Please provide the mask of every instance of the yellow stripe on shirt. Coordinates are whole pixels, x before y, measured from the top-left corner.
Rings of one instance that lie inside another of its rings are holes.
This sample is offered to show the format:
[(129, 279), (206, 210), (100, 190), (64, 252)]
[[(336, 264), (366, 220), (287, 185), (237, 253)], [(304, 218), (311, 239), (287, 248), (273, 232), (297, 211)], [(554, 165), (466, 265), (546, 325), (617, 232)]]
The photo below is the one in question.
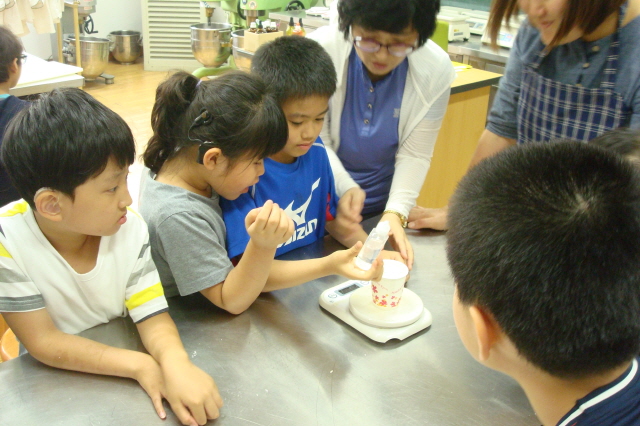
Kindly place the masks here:
[(0, 255), (1, 257), (12, 258), (11, 254), (10, 254), (2, 244), (0, 244)]
[(126, 307), (130, 311), (146, 303), (151, 300), (164, 295), (163, 287), (159, 281), (158, 283), (132, 295), (125, 303)]
[(127, 210), (134, 214), (139, 218), (144, 221), (144, 220), (140, 214), (136, 211), (130, 207), (127, 207)]
[(19, 214), (23, 214), (27, 211), (28, 207), (28, 203), (25, 201), (21, 201), (23, 202), (18, 202), (10, 209), (1, 214), (0, 213), (0, 217), (8, 217), (13, 216)]

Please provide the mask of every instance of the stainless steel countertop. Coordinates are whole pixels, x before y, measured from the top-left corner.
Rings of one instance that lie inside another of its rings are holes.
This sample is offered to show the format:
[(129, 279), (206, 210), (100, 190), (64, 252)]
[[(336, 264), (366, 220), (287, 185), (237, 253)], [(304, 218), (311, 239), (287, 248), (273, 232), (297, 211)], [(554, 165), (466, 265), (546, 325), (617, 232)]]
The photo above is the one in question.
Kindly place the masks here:
[[(522, 390), (513, 379), (479, 365), (466, 351), (456, 332), (451, 309), (453, 286), (444, 251), (445, 234), (425, 231), (408, 231), (416, 253), (416, 262), (408, 287), (420, 296), (433, 316), (433, 326), (407, 339), (378, 345), (320, 308), (317, 300), (322, 291), (345, 280), (334, 275), (296, 287), (262, 295), (247, 312), (235, 317), (215, 307), (199, 295), (170, 299), (171, 312), (192, 361), (214, 377), (225, 403), (218, 420), (209, 424), (222, 425), (325, 426), (510, 425), (535, 426), (539, 424)], [(179, 425), (169, 409), (167, 421), (160, 420), (143, 390), (132, 380), (57, 370), (41, 364), (28, 355), (0, 364), (0, 426), (73, 425)], [(141, 348), (137, 333), (129, 319), (119, 319), (86, 331), (82, 335), (111, 345), (128, 348)], [(284, 255), (288, 260), (313, 257), (335, 248), (337, 243), (328, 239)]]
[(457, 41), (448, 43), (448, 53), (475, 57), (480, 59), (494, 61), (502, 64), (506, 64), (510, 53), (510, 49), (499, 47), (497, 51), (493, 49), (488, 45), (481, 42), (481, 37), (473, 34), (468, 41), (464, 42)]
[(303, 25), (306, 27), (318, 28), (320, 27), (329, 25), (329, 20), (318, 16), (307, 16), (306, 11), (302, 10), (294, 11), (270, 12), (268, 17), (272, 20), (281, 20), (284, 24), (285, 28), (288, 23), (291, 16), (294, 18), (294, 22), (297, 23), (299, 18), (303, 18)]

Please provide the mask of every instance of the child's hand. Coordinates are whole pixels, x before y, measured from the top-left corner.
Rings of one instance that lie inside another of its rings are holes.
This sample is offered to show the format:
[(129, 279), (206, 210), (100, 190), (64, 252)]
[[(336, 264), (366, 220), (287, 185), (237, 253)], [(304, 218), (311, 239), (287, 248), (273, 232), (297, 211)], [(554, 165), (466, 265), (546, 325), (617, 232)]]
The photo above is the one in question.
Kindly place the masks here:
[(166, 414), (162, 402), (162, 400), (165, 395), (165, 385), (162, 371), (159, 364), (150, 356), (148, 356), (149, 360), (144, 367), (138, 373), (136, 379), (151, 399), (154, 407), (158, 415), (161, 419), (166, 419)]
[(173, 363), (162, 370), (166, 389), (166, 397), (178, 419), (185, 425), (205, 425), (209, 419), (218, 418), (220, 409), (223, 403), (214, 380), (207, 374), (189, 361)]
[(342, 275), (350, 279), (354, 279), (364, 281), (378, 281), (382, 278), (383, 270), (383, 262), (378, 259), (375, 260), (369, 270), (365, 271), (356, 266), (354, 260), (362, 247), (362, 243), (359, 242), (349, 249), (337, 251), (329, 255), (331, 262), (336, 268), (336, 274)]
[(294, 231), (294, 226), (293, 222), (287, 215), (284, 210), (270, 200), (269, 200), (261, 207), (250, 211), (245, 218), (245, 225), (248, 233), (251, 239), (258, 247), (266, 249), (272, 249), (285, 242), (291, 237)]

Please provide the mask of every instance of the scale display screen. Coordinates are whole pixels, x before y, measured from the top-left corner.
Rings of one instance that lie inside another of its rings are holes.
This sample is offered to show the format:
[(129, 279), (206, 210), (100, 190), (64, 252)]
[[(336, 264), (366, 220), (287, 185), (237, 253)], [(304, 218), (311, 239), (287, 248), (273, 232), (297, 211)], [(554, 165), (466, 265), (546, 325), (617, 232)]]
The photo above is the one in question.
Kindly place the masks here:
[(349, 286), (336, 291), (340, 294), (342, 295), (345, 295), (361, 287), (357, 284), (353, 284)]

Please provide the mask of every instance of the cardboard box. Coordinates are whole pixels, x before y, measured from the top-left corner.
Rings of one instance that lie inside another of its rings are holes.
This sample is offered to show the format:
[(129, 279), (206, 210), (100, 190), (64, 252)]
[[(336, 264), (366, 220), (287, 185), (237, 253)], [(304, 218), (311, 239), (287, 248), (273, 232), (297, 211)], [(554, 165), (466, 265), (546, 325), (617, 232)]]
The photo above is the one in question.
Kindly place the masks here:
[(264, 33), (260, 34), (252, 33), (245, 29), (244, 36), (244, 49), (248, 51), (255, 52), (261, 45), (273, 40), (284, 35), (284, 32), (280, 31), (271, 33)]

